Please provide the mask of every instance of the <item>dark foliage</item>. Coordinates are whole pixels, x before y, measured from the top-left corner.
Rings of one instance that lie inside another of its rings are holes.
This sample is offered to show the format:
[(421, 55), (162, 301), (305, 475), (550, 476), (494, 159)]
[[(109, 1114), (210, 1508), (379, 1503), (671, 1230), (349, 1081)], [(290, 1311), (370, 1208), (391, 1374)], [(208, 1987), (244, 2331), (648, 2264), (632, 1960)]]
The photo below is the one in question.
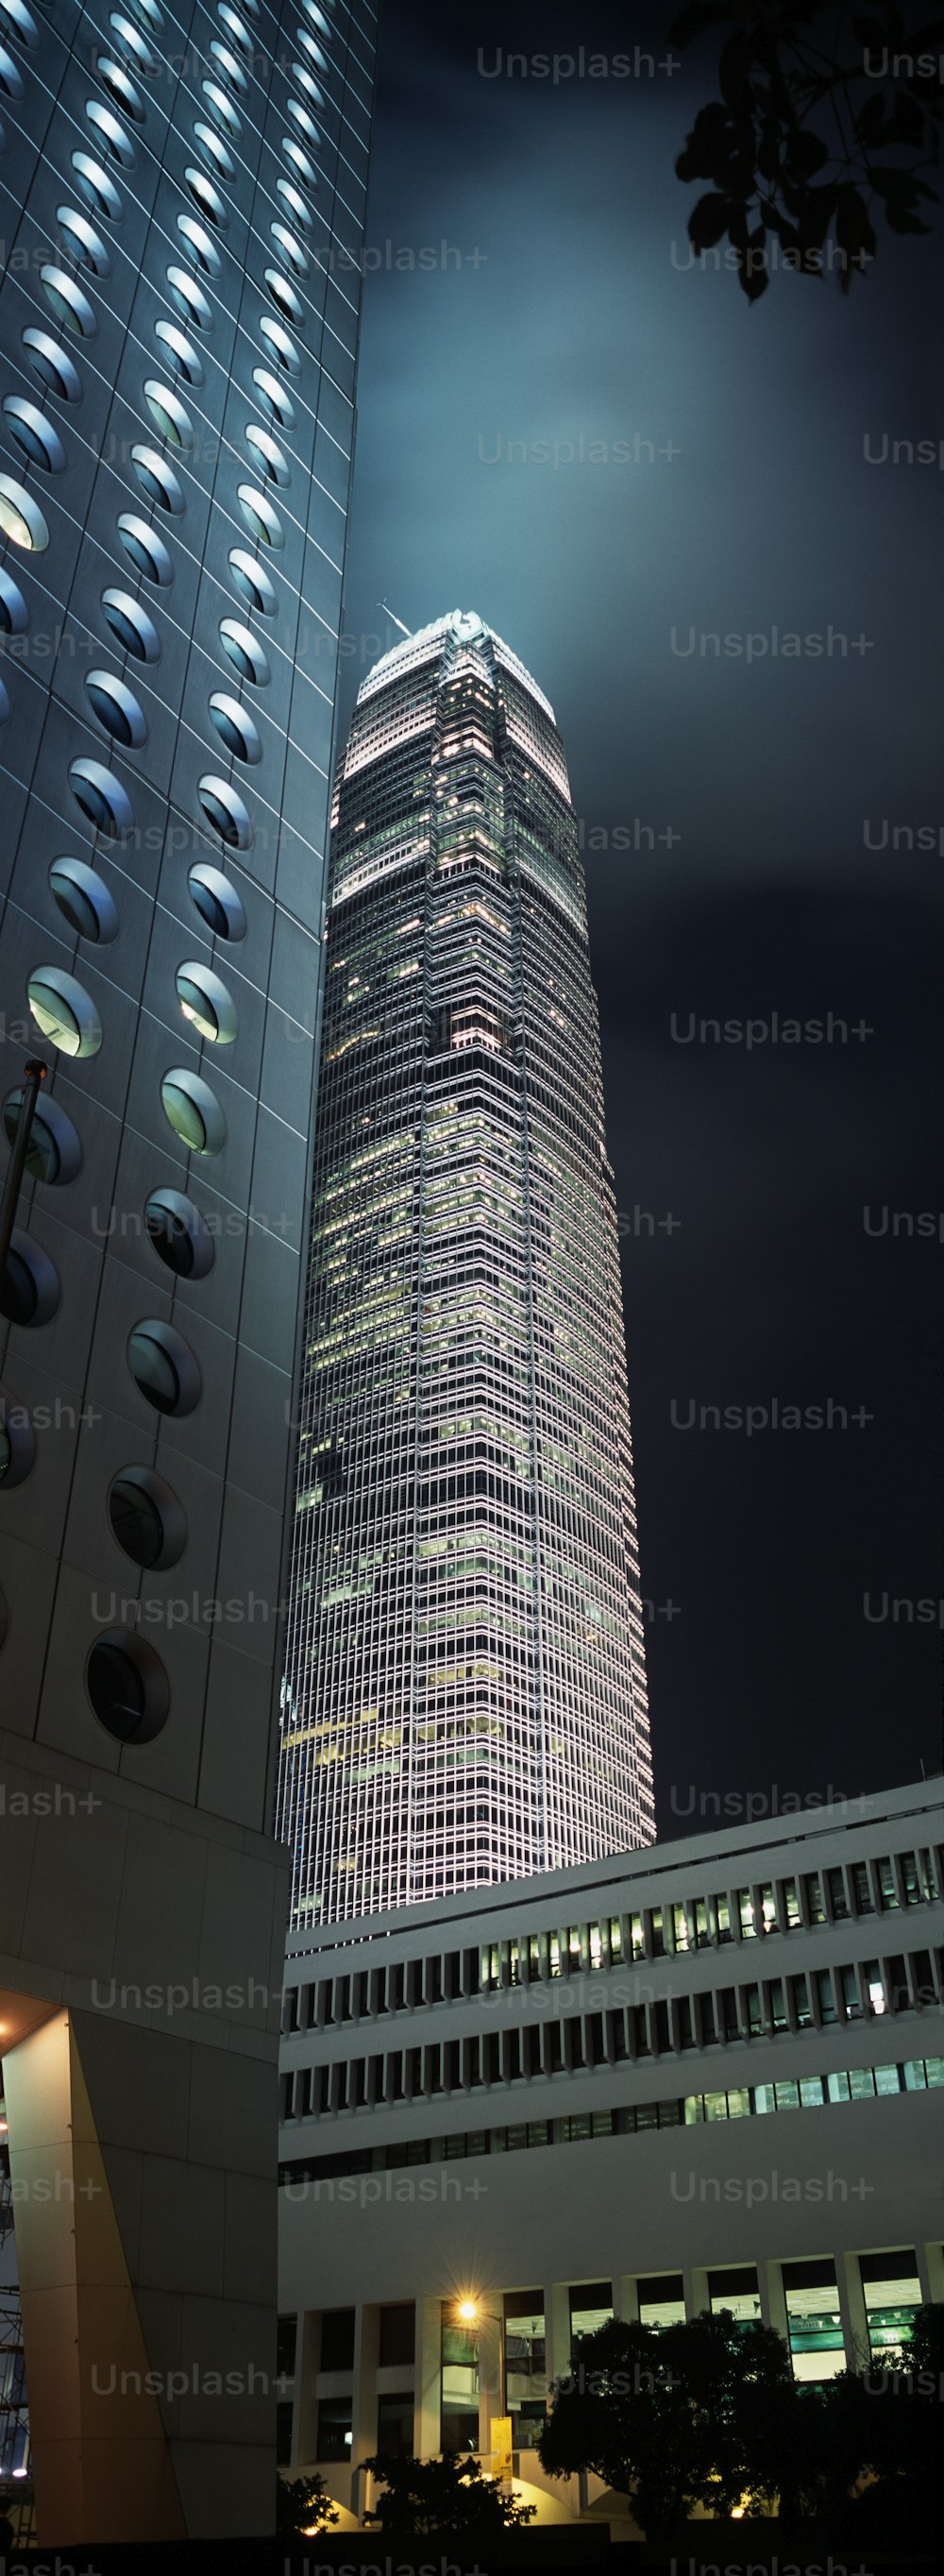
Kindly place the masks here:
[(944, 99), (939, 69), (944, 19), (925, 16), (926, 0), (902, 7), (877, 0), (869, 8), (796, 5), (796, 0), (690, 0), (674, 21), (669, 40), (681, 49), (724, 30), (718, 70), (721, 96), (700, 109), (675, 168), (681, 180), (709, 183), (688, 217), (689, 237), (696, 252), (710, 251), (727, 237), (741, 287), (752, 303), (765, 292), (774, 265), (817, 278), (834, 269), (844, 292), (877, 256), (879, 221), (898, 234), (926, 234), (932, 228), (925, 216), (938, 194), (928, 175), (937, 170)]
[(511, 2490), (483, 2477), (476, 2458), (448, 2455), (428, 2460), (375, 2457), (363, 2464), (384, 2482), (384, 2489), (366, 2520), (380, 2525), (384, 2539), (393, 2541), (425, 2535), (446, 2533), (479, 2542), (492, 2539), (505, 2530), (527, 2526), (536, 2508), (518, 2504)]

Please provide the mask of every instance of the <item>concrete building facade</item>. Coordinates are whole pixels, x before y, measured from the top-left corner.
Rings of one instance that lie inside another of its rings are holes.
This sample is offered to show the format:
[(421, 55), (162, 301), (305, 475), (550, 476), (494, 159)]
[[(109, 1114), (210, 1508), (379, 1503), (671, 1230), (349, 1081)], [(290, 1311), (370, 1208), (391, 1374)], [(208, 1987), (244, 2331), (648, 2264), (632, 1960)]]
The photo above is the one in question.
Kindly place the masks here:
[(272, 2528), (275, 2063), (287, 1874), (271, 1838), (274, 1677), (281, 1663), (282, 1546), (320, 998), (328, 801), (362, 268), (375, 26), (369, 0), (126, 0), (4, 0), (0, 30), (0, 623), (0, 765), (0, 1135), (14, 1144), (31, 1059), (45, 1068), (2, 1286), (0, 1333), (0, 2029), (39, 2537), (51, 2542)]
[[(551, 2380), (569, 2370), (574, 2337), (614, 2313), (658, 2325), (711, 2306), (776, 2326), (788, 2343), (797, 2377), (812, 2380), (904, 2345), (914, 2305), (944, 2296), (942, 1941), (944, 1937), (944, 1791), (940, 1779), (771, 1822), (728, 1828), (600, 1863), (294, 1939), (288, 1953), (282, 2068), (280, 2272), (283, 2460), (319, 2467), (343, 2507), (362, 2511), (366, 2491), (357, 2464), (385, 2446), (426, 2456), (457, 2445), (489, 2453), (492, 2418), (511, 2412), (518, 2478), (546, 2497), (541, 2511), (579, 2511), (577, 2482), (550, 2504), (534, 2447)], [(457, 2305), (471, 2298), (481, 2314), (464, 2326)]]

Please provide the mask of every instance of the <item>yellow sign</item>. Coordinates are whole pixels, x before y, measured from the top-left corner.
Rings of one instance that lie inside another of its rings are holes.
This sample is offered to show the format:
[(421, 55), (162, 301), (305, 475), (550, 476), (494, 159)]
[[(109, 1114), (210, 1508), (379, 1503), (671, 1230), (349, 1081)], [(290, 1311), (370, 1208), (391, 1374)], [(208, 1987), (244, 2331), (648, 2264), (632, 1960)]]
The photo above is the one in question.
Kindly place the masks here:
[(504, 2483), (512, 2481), (512, 2446), (513, 2426), (511, 2416), (493, 2418), (491, 2422), (491, 2474)]

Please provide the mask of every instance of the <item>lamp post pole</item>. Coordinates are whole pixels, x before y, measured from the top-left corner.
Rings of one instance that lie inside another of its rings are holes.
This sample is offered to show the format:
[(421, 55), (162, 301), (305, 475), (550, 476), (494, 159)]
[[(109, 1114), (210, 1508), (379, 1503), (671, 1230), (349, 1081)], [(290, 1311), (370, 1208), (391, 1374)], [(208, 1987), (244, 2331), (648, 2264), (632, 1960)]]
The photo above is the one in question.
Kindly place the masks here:
[[(494, 2322), (498, 2328), (498, 2372), (499, 2418), (503, 2423), (509, 2421), (506, 2410), (506, 2388), (507, 2384), (505, 2324), (503, 2313), (483, 2310), (477, 2300), (468, 2299), (458, 2302), (457, 2313), (459, 2321), (469, 2326), (485, 2322)], [(503, 2469), (501, 2475), (503, 2482), (508, 2482), (512, 2473)]]

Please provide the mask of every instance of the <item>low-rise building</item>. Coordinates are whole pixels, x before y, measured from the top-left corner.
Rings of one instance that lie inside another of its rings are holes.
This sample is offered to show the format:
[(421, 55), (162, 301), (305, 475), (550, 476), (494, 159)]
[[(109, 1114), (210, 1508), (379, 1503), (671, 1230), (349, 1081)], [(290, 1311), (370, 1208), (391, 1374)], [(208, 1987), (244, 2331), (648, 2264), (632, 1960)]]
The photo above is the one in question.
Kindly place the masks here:
[(709, 2307), (777, 2327), (789, 2345), (797, 2378), (818, 2379), (901, 2347), (915, 2305), (944, 2295), (941, 2133), (944, 1783), (938, 1779), (716, 1832), (295, 1937), (287, 1954), (282, 2075), (280, 2274), (283, 2463), (295, 2474), (316, 2464), (342, 2507), (364, 2509), (359, 2463), (380, 2449), (427, 2456), (457, 2447), (491, 2453), (493, 2419), (510, 2414), (517, 2474), (524, 2486), (544, 2486), (535, 2451), (550, 2382), (569, 2370), (574, 2339), (613, 2313), (658, 2325)]

